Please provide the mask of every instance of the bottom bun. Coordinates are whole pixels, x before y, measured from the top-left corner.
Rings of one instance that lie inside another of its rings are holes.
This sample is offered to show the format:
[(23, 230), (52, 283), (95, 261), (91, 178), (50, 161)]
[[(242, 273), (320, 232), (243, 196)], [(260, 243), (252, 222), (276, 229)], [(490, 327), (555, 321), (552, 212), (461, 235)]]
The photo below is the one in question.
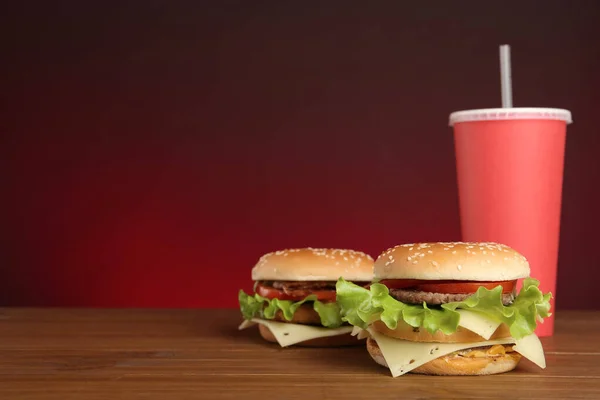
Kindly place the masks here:
[[(346, 334), (317, 338), (295, 344), (295, 346), (316, 347), (335, 347), (359, 345), (364, 345), (364, 339), (362, 340), (357, 339), (357, 337), (348, 333)], [(259, 325), (259, 331), (262, 337), (269, 342), (278, 343), (275, 337), (270, 330), (270, 329), (263, 325)]]
[[(490, 355), (482, 357), (465, 357), (458, 355), (463, 351), (453, 353), (440, 357), (425, 364), (411, 371), (413, 373), (431, 375), (449, 375), (456, 376), (461, 375), (466, 376), (489, 375), (503, 373), (513, 370), (518, 364), (521, 358), (520, 354), (513, 351), (498, 355)], [(368, 338), (367, 343), (367, 349), (373, 360), (384, 367), (388, 367), (387, 363), (379, 347), (373, 338)]]

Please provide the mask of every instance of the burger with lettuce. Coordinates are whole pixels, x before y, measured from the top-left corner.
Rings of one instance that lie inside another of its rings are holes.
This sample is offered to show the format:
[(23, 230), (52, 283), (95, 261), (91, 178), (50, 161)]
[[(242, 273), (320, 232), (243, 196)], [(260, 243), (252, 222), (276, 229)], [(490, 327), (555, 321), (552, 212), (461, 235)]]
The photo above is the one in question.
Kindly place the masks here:
[(239, 296), (240, 309), (245, 320), (240, 326), (240, 330), (258, 324), (259, 332), (266, 341), (279, 343), (283, 347), (292, 345), (315, 346), (335, 346), (364, 344), (364, 340), (351, 335), (353, 328), (350, 324), (342, 319), (339, 306), (336, 301), (336, 281), (341, 277), (359, 289), (368, 284), (373, 280), (373, 258), (364, 253), (352, 250), (331, 249), (301, 248), (277, 251), (262, 256), (252, 270), (252, 277), (254, 283), (254, 293), (248, 294), (240, 289)]
[[(337, 302), (341, 309), (343, 320), (355, 326), (354, 334), (361, 338), (367, 337), (367, 349), (374, 361), (390, 369), (392, 376), (396, 377), (409, 372), (434, 375), (483, 375), (503, 373), (514, 369), (523, 356), (542, 368), (546, 366), (542, 345), (534, 332), (538, 323), (550, 315), (550, 293), (543, 294), (539, 288), (539, 282), (529, 276), (530, 270), (527, 260), (515, 250), (502, 244), (488, 243), (439, 242), (401, 245), (387, 250), (377, 258), (374, 268), (374, 283), (367, 288), (342, 279), (337, 282)], [(522, 287), (517, 291), (517, 283), (522, 277)]]

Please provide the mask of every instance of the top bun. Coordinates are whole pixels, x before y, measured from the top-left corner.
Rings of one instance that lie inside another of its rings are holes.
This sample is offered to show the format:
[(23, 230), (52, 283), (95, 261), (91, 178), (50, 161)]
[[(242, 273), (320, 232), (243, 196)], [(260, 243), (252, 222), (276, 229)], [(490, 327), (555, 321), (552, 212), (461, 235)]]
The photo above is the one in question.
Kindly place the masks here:
[(502, 281), (513, 280), (529, 276), (530, 272), (529, 264), (526, 258), (513, 249), (505, 245), (487, 242), (438, 242), (434, 243), (420, 243), (399, 245), (389, 249), (380, 255), (375, 262), (374, 279), (405, 279), (438, 280), (484, 281)]
[(263, 255), (252, 270), (252, 280), (256, 280), (325, 281), (336, 281), (340, 277), (353, 281), (371, 281), (373, 277), (373, 269), (374, 261), (372, 257), (359, 251), (338, 249), (327, 249), (303, 248), (301, 249), (290, 249), (273, 252)]

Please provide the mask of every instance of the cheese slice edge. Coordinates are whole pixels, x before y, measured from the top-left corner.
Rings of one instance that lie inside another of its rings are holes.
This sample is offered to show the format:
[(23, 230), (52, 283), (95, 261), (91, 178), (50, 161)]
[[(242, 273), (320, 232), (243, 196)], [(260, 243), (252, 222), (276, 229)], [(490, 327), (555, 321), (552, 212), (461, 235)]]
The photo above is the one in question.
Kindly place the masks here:
[(245, 320), (239, 325), (238, 330), (242, 330), (250, 327), (256, 325), (256, 323), (250, 320)]
[(238, 329), (244, 329), (257, 324), (261, 324), (269, 329), (282, 348), (298, 343), (318, 338), (325, 337), (336, 336), (351, 333), (353, 329), (351, 326), (336, 328), (329, 328), (272, 321), (256, 318), (254, 318), (249, 321), (245, 321), (240, 325)]
[(513, 349), (532, 362), (544, 370), (546, 368), (546, 364), (545, 357), (542, 344), (538, 336), (534, 334), (531, 334), (523, 338), (515, 341), (515, 345)]
[(477, 334), (486, 340), (489, 340), (490, 338), (498, 328), (501, 324), (501, 322), (497, 322), (490, 319), (482, 315), (472, 311), (460, 309), (456, 310), (460, 315), (459, 325)]

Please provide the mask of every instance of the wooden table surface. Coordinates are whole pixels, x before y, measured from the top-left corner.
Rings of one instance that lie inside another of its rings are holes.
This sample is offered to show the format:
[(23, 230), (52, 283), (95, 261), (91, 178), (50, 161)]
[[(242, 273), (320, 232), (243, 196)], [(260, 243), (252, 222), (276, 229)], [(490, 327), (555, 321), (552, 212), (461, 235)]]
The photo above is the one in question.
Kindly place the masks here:
[(543, 339), (548, 367), (542, 371), (525, 359), (514, 372), (486, 377), (440, 377), (412, 375), (391, 378), (388, 370), (375, 364), (363, 347), (319, 349), (281, 347), (262, 341), (255, 327), (239, 332), (237, 326), (241, 320), (238, 310), (139, 310), (59, 309), (10, 309), (0, 309), (0, 399), (111, 399), (130, 398), (153, 399), (298, 399), (302, 400), (368, 398), (376, 399), (443, 398), (480, 399), (484, 398), (569, 399), (579, 398), (600, 399), (600, 312), (557, 312), (555, 336)]

